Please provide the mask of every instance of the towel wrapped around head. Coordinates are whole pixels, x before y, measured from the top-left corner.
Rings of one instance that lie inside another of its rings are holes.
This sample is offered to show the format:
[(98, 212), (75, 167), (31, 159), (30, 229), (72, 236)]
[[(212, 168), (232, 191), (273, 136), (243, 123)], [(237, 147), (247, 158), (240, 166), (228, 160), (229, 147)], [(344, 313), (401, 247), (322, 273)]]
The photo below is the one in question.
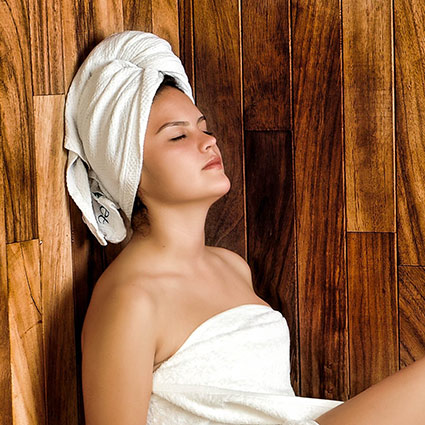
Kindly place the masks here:
[(180, 60), (173, 52), (169, 43), (153, 34), (139, 31), (126, 31), (108, 36), (92, 50), (75, 75), (68, 92), (65, 105), (65, 140), (64, 147), (69, 151), (66, 172), (66, 179), (68, 190), (72, 198), (81, 211), (83, 220), (102, 246), (108, 242), (118, 243), (125, 239), (128, 230), (118, 209), (121, 209), (130, 222), (133, 206), (140, 180), (143, 162), (143, 147), (147, 123), (154, 96), (166, 74), (175, 79), (179, 88), (193, 101), (191, 88), (186, 74)]

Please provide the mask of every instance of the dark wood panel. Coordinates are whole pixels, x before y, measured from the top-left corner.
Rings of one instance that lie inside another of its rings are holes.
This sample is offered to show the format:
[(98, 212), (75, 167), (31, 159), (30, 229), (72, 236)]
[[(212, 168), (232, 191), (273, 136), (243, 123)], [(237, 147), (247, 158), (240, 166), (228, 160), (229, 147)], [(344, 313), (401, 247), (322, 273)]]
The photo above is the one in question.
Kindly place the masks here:
[(7, 270), (6, 243), (6, 239), (4, 207), (5, 206), (4, 197), (4, 173), (3, 152), (0, 148), (0, 395), (0, 423), (6, 425), (12, 425), (13, 421), (12, 414), (12, 382), (10, 358), (10, 335), (8, 315), (8, 293)]
[(31, 39), (32, 73), (32, 78), (34, 95), (51, 94), (64, 94), (62, 38), (62, 30), (61, 9), (55, 5), (52, 1), (43, 2), (35, 0), (29, 0)]
[(194, 45), (193, 14), (193, 0), (179, 0), (179, 20), (180, 42), (180, 56), (190, 83), (195, 96), (195, 84), (194, 80), (195, 76), (194, 69)]
[(290, 132), (245, 132), (246, 161), (245, 170), (246, 179), (248, 259), (252, 271), (254, 288), (257, 294), (264, 299), (275, 309), (281, 311), (287, 321), (290, 330), (291, 342), (291, 380), (295, 392), (299, 394), (299, 358), (298, 335), (298, 305), (295, 252), (295, 211), (293, 187), (292, 148), (292, 140)]
[(346, 283), (344, 249), (344, 192), (342, 158), (343, 152), (341, 122), (341, 78), (339, 1), (333, 0), (324, 3), (296, 0), (292, 2), (293, 92), (295, 163), (296, 209), (299, 305), (301, 395), (334, 399), (346, 399), (348, 392), (348, 364), (347, 360)]
[(218, 145), (222, 153), (225, 171), (231, 182), (232, 186), (227, 195), (215, 203), (210, 209), (206, 224), (206, 244), (222, 246), (232, 250), (246, 258), (244, 203), (243, 156), (242, 128), (241, 92), (240, 41), (238, 0), (231, 0), (225, 3), (215, 0), (194, 0), (194, 28), (195, 58), (197, 105), (206, 116), (209, 128), (216, 134)]
[(395, 235), (391, 233), (363, 233), (347, 233), (347, 259), (349, 312), (350, 372), (350, 396), (353, 396), (397, 371), (399, 362), (398, 355), (398, 328), (397, 273), (395, 243)]
[(4, 157), (4, 187), (6, 226), (6, 242), (10, 243), (34, 239), (38, 237), (36, 202), (34, 158), (32, 89), (31, 77), (30, 38), (26, 2), (18, 0), (0, 3), (0, 31), (2, 35), (2, 42), (0, 46), (0, 79), (2, 83), (0, 87), (0, 94), (1, 112), (0, 133)]
[(425, 172), (424, 164), (425, 152), (425, 71), (425, 3), (421, 0), (394, 0), (395, 26), (396, 104), (397, 193), (397, 219), (399, 264), (414, 265), (425, 265), (425, 194), (424, 190)]
[(152, 0), (146, 0), (142, 1), (138, 0), (122, 0), (123, 14), (123, 25), (124, 29), (129, 30), (139, 30), (143, 31), (152, 32)]
[(400, 368), (404, 367), (425, 356), (425, 267), (414, 267), (402, 266), (398, 268), (399, 274), (399, 306), (400, 328)]
[(244, 85), (244, 124), (245, 130), (291, 130), (290, 72), (288, 0), (242, 0), (243, 81)]
[(392, 15), (391, 0), (375, 2), (352, 0), (342, 0), (343, 34), (344, 110), (346, 190), (347, 208), (347, 231), (395, 232), (394, 194), (395, 190), (393, 151), (394, 141), (393, 103), (392, 82), (393, 78), (392, 55)]

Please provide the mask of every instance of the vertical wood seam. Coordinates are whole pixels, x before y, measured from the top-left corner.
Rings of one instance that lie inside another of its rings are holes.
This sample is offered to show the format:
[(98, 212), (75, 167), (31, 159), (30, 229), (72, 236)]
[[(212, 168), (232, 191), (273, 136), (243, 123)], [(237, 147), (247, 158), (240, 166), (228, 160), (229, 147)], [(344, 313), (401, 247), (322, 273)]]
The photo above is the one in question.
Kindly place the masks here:
[(391, 52), (392, 60), (391, 58), (392, 90), (392, 109), (393, 131), (393, 168), (394, 178), (393, 182), (394, 186), (394, 237), (393, 241), (394, 245), (395, 271), (395, 278), (397, 313), (397, 346), (398, 370), (400, 370), (401, 364), (401, 341), (400, 337), (401, 333), (400, 320), (400, 299), (398, 255), (398, 227), (397, 223), (398, 211), (397, 182), (397, 149), (396, 128), (397, 124), (396, 115), (396, 76), (395, 53), (395, 0), (390, 0), (391, 6)]
[(293, 219), (294, 229), (293, 233), (294, 241), (294, 270), (294, 279), (296, 298), (296, 318), (297, 326), (296, 333), (298, 342), (296, 351), (297, 369), (297, 391), (299, 395), (301, 391), (301, 365), (300, 354), (301, 350), (300, 327), (299, 285), (298, 272), (298, 255), (297, 220), (296, 176), (295, 164), (295, 153), (296, 149), (294, 137), (294, 106), (293, 73), (293, 50), (292, 27), (292, 0), (288, 0), (288, 29), (289, 67), (289, 77), (290, 91), (289, 95), (290, 103), (290, 122), (291, 128), (290, 132), (291, 136), (292, 171), (293, 206)]
[(346, 368), (348, 378), (345, 383), (346, 387), (345, 390), (348, 400), (351, 396), (351, 367), (350, 354), (351, 346), (349, 337), (350, 333), (349, 308), (350, 310), (349, 293), (349, 280), (348, 267), (347, 244), (347, 208), (346, 185), (346, 168), (345, 157), (346, 153), (345, 138), (345, 118), (344, 95), (344, 71), (343, 26), (343, 0), (339, 0), (340, 32), (340, 62), (341, 84), (340, 90), (341, 94), (341, 137), (342, 147), (341, 151), (342, 171), (343, 207), (343, 221), (344, 229), (343, 256), (345, 275), (345, 336), (345, 346)]
[(247, 201), (246, 178), (246, 162), (245, 158), (246, 154), (245, 139), (244, 101), (244, 82), (243, 59), (243, 38), (242, 15), (242, 7), (241, 0), (237, 0), (238, 6), (238, 16), (239, 38), (239, 70), (240, 102), (241, 130), (242, 161), (242, 177), (243, 185), (242, 183), (243, 193), (242, 198), (243, 200), (244, 240), (245, 257), (248, 261), (248, 252), (249, 254), (248, 245), (249, 244), (248, 237), (248, 232), (247, 228), (248, 224), (247, 219)]

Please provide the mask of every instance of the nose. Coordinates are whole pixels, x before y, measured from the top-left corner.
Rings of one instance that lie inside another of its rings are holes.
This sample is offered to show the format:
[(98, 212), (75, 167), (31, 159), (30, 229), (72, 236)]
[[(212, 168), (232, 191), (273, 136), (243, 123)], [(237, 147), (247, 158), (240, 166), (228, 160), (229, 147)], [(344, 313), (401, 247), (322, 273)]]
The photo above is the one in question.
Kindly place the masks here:
[(215, 136), (211, 134), (208, 134), (204, 132), (202, 132), (202, 139), (201, 146), (202, 150), (205, 150), (214, 145), (216, 145), (217, 142)]

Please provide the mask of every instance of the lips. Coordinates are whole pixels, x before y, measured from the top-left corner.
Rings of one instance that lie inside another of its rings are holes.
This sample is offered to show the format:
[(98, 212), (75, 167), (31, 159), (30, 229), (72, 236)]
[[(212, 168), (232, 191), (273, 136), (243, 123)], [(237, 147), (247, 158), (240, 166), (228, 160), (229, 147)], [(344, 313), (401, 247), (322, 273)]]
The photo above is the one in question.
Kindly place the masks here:
[(208, 167), (208, 166), (215, 165), (222, 165), (222, 162), (220, 157), (219, 156), (215, 156), (209, 161), (207, 163), (203, 168), (204, 169)]

